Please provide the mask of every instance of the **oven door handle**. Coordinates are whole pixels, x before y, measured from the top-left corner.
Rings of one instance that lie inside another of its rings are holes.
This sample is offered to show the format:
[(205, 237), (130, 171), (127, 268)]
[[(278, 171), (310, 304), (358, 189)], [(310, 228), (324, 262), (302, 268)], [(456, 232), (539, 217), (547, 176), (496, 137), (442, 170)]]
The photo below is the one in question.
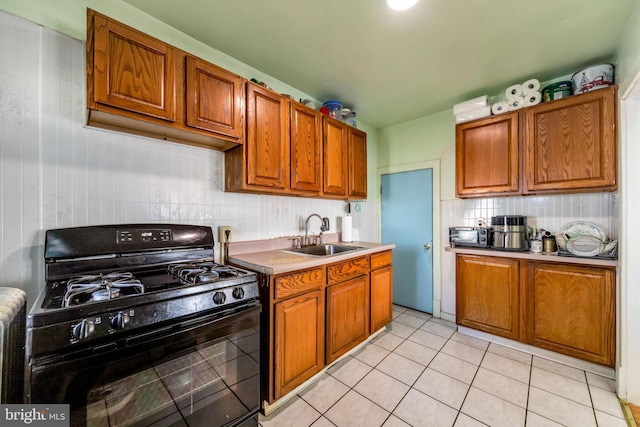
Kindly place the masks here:
[(140, 333), (136, 335), (131, 337), (126, 337), (125, 341), (126, 346), (133, 345), (140, 342), (155, 338), (157, 336), (163, 336), (170, 332), (175, 331), (174, 327), (165, 327), (160, 329), (156, 329), (152, 331), (144, 333)]

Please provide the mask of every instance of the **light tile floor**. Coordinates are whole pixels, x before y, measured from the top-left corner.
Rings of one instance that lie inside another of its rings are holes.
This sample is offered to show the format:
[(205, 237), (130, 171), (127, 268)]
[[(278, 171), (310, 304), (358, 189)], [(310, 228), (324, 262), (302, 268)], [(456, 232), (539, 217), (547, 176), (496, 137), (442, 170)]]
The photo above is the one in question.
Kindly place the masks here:
[(323, 427), (327, 426), (350, 427), (442, 426), (471, 427), (479, 426), (514, 427), (578, 426), (627, 427), (620, 404), (614, 392), (615, 384), (613, 380), (456, 332), (456, 325), (421, 312), (394, 305), (394, 319), (387, 329), (355, 354), (334, 365), (314, 383), (268, 417), (260, 417), (261, 427)]

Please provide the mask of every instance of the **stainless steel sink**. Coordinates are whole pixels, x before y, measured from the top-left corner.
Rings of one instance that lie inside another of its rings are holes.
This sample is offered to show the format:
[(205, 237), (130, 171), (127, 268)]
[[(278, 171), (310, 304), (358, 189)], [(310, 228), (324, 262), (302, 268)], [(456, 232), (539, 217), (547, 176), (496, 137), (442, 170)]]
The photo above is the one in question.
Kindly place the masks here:
[(341, 254), (342, 253), (363, 249), (363, 247), (354, 246), (350, 246), (330, 244), (325, 244), (323, 245), (319, 245), (305, 246), (300, 248), (296, 248), (286, 249), (285, 251), (303, 255), (309, 255), (322, 257)]

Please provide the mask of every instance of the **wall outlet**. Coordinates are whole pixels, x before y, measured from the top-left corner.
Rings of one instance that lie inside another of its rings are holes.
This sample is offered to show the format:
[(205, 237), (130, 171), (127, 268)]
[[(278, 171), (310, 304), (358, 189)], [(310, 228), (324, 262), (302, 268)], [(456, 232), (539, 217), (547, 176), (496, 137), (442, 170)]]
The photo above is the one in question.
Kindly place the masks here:
[(231, 241), (231, 226), (219, 226), (218, 229), (218, 241), (221, 243), (227, 243)]

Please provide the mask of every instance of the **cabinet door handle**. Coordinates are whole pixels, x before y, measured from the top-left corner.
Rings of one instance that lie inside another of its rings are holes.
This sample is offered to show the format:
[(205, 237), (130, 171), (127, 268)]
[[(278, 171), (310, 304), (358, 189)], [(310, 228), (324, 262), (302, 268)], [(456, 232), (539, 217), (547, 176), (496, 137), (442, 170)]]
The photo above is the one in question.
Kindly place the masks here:
[(431, 245), (427, 243), (428, 244), (423, 245), (424, 249), (429, 250), (431, 247)]

